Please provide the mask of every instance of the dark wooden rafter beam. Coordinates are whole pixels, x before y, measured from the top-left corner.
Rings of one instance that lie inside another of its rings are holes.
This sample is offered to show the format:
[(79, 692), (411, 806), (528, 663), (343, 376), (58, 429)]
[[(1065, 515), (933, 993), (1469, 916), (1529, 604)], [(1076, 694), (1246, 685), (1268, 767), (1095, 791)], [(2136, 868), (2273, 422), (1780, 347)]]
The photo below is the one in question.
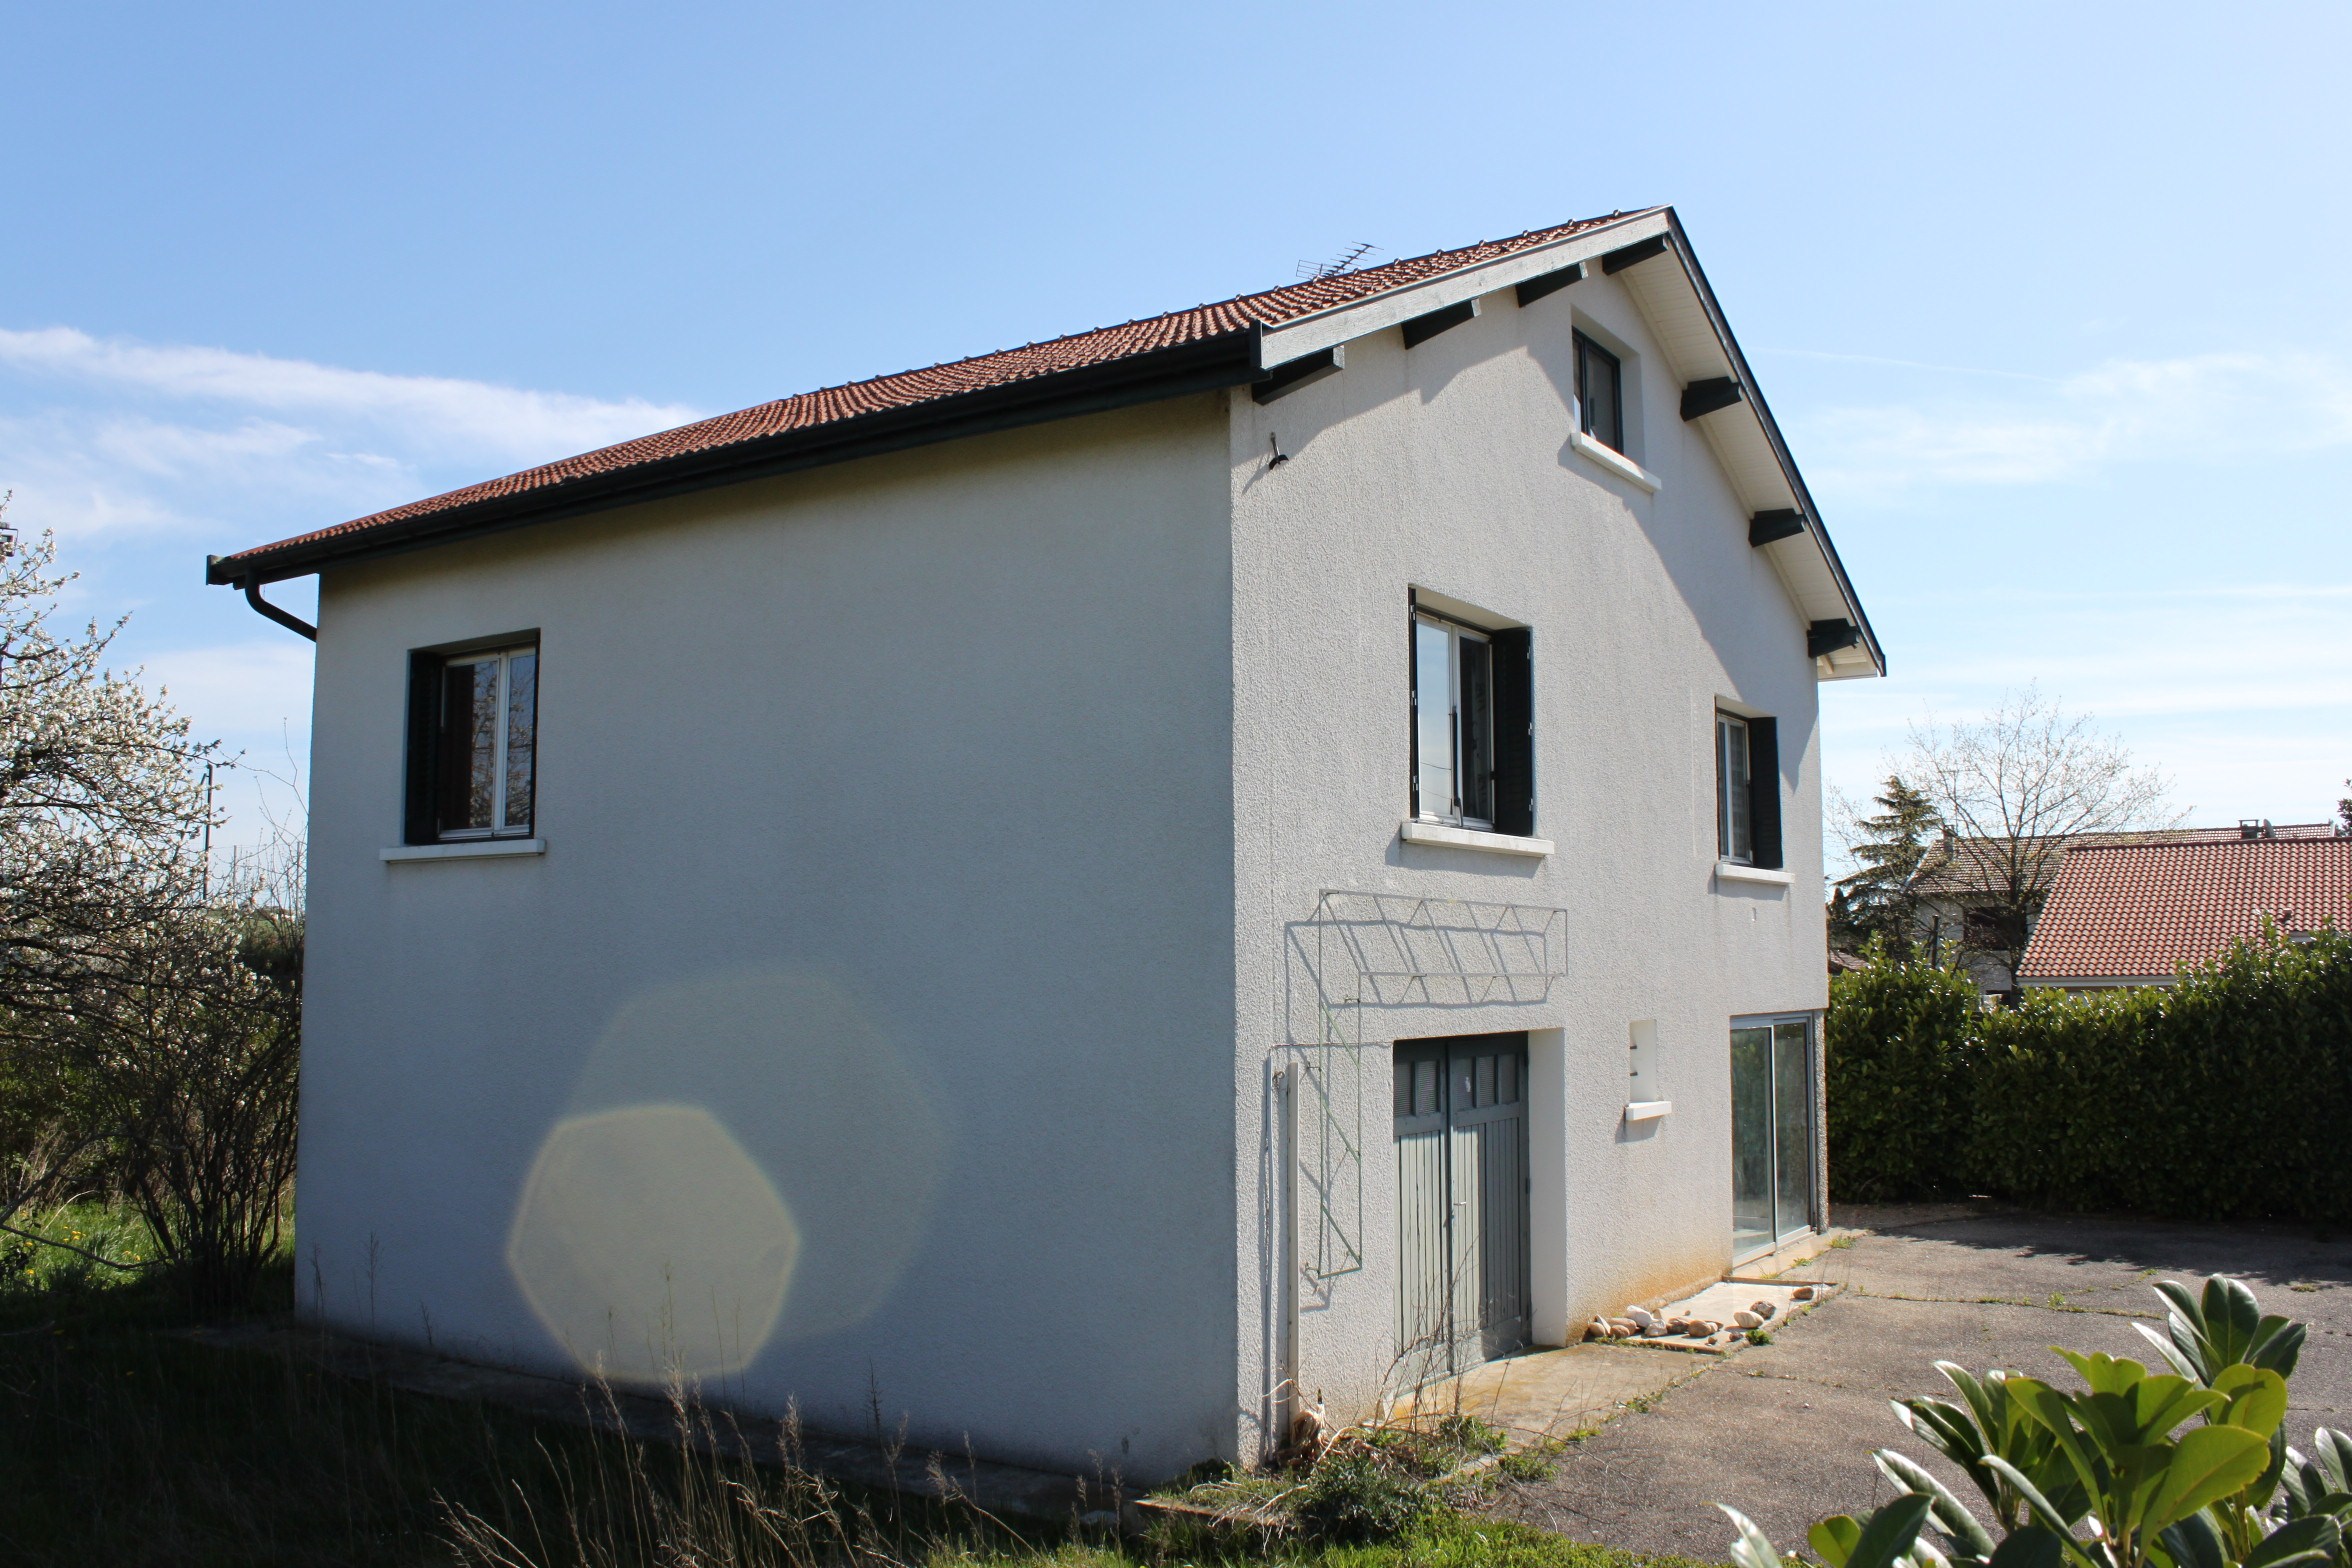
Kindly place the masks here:
[(1670, 243), (1667, 236), (1660, 234), (1608, 253), (1601, 259), (1604, 274), (1613, 275), (1666, 253)]
[(1454, 327), (1462, 325), (1476, 318), (1480, 313), (1478, 300), (1471, 299), (1407, 320), (1401, 324), (1404, 346), (1410, 349)]
[(1809, 657), (1819, 658), (1858, 644), (1861, 638), (1860, 628), (1849, 619), (1814, 620), (1809, 626), (1807, 643)]
[(1748, 536), (1751, 547), (1759, 547), (1779, 540), (1797, 536), (1805, 533), (1805, 524), (1802, 512), (1793, 508), (1759, 511), (1752, 516)]
[(1267, 404), (1291, 392), (1332, 375), (1344, 368), (1344, 346), (1335, 346), (1276, 366), (1252, 385), (1252, 395), (1259, 404)]
[(1744, 390), (1736, 378), (1729, 376), (1698, 379), (1686, 385), (1682, 393), (1680, 409), (1682, 421), (1688, 422), (1744, 401)]
[(1516, 301), (1519, 306), (1525, 307), (1548, 295), (1585, 280), (1587, 273), (1584, 262), (1575, 262), (1566, 267), (1519, 283), (1516, 287)]

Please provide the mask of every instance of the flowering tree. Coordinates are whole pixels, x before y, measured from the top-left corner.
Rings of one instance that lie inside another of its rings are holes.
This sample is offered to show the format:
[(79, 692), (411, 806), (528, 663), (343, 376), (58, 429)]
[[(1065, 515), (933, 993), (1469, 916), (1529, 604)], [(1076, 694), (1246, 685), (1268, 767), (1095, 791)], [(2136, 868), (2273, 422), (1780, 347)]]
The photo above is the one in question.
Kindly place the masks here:
[(22, 543), (0, 526), (0, 1180), (0, 1227), (72, 1191), (101, 1188), (141, 1209), (166, 1259), (181, 1266), (204, 1306), (233, 1305), (277, 1242), (279, 1209), (291, 1175), (301, 939), (298, 914), (254, 899), (251, 888), (214, 889), (208, 874), (209, 771), (230, 763), (215, 744), (192, 741), (189, 721), (105, 658), (121, 624), (62, 627), (57, 598), (72, 578), (56, 570), (53, 537)]

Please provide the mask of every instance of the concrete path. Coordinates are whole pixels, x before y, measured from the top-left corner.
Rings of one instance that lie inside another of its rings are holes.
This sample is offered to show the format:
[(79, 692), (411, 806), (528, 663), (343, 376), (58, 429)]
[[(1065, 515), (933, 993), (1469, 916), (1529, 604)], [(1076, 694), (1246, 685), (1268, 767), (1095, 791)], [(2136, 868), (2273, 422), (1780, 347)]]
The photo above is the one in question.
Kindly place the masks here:
[[(1530, 1350), (1485, 1364), (1464, 1375), (1428, 1386), (1399, 1403), (1399, 1415), (1430, 1417), (1466, 1412), (1505, 1432), (1514, 1448), (1529, 1448), (1549, 1440), (1584, 1436), (1630, 1409), (1646, 1409), (1669, 1388), (1698, 1375), (1709, 1361), (1752, 1350), (1743, 1339), (1724, 1334), (1694, 1341), (1688, 1337), (1594, 1341), (1572, 1346)], [(1738, 1309), (1767, 1300), (1773, 1305), (1772, 1330), (1818, 1305), (1832, 1286), (1721, 1281), (1684, 1300), (1658, 1306), (1660, 1316), (1729, 1320)], [(1801, 1290), (1811, 1299), (1792, 1299)]]
[[(1863, 1234), (1780, 1277), (1832, 1281), (1843, 1287), (1820, 1307), (1776, 1330), (1774, 1342), (1725, 1360), (1688, 1355), (1693, 1371), (1570, 1448), (1553, 1480), (1512, 1488), (1495, 1499), (1494, 1510), (1586, 1541), (1722, 1561), (1730, 1529), (1712, 1503), (1728, 1502), (1757, 1520), (1784, 1550), (1801, 1548), (1808, 1525), (1824, 1515), (1875, 1507), (1887, 1494), (1867, 1455), (1879, 1446), (1931, 1458), (1897, 1423), (1887, 1402), (1898, 1395), (1950, 1393), (1933, 1360), (2070, 1377), (2050, 1345), (2154, 1359), (2132, 1322), (2162, 1320), (2151, 1281), (2227, 1272), (2248, 1280), (2265, 1307), (2309, 1323), (2311, 1337), (2292, 1385), (2291, 1433), (2301, 1441), (2315, 1424), (2352, 1428), (2352, 1244), (2299, 1229), (2204, 1226), (2047, 1217), (1966, 1205), (1901, 1210), (1842, 1207), (1835, 1218)], [(1592, 1345), (1590, 1354), (1665, 1359), (1669, 1353)], [(1974, 1496), (1937, 1458), (1932, 1464), (1965, 1496)]]

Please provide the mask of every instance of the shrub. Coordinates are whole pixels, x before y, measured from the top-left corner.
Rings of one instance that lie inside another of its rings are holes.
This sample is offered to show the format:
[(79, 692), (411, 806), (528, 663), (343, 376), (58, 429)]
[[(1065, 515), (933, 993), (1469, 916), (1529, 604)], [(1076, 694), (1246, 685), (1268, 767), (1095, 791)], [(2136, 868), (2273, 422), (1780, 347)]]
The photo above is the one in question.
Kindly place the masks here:
[(1441, 1505), (1424, 1479), (1412, 1474), (1391, 1455), (1369, 1444), (1334, 1451), (1318, 1462), (1295, 1498), (1295, 1516), (1303, 1532), (1313, 1539), (1341, 1542), (1365, 1542), (1393, 1538), (1434, 1515)]
[(1980, 1012), (1971, 983), (1959, 972), (1877, 952), (1867, 968), (1835, 979), (1825, 1034), (1829, 1161), (1839, 1191), (1850, 1198), (1886, 1200), (1983, 1193), (2045, 1208), (2134, 1212), (2185, 1219), (2352, 1220), (2352, 1077), (2352, 939), (2331, 930), (2304, 944), (2271, 934), (2234, 945), (2215, 964), (2185, 972), (2173, 987), (2068, 996), (2036, 990), (2016, 1008)]
[(1843, 1196), (1865, 1200), (1938, 1195), (1962, 1180), (1953, 1157), (1967, 1126), (1965, 1047), (1978, 1002), (1975, 986), (1962, 971), (1889, 957), (1883, 946), (1872, 945), (1869, 968), (1837, 977), (1825, 1026), (1828, 1158)]
[[(1897, 1498), (1863, 1518), (1836, 1515), (1813, 1526), (1808, 1543), (1831, 1568), (2346, 1568), (2344, 1527), (2352, 1522), (2352, 1437), (2320, 1427), (2309, 1458), (2287, 1444), (2288, 1385), (2307, 1335), (2304, 1326), (2261, 1313), (2253, 1295), (2241, 1282), (2215, 1275), (2198, 1295), (2169, 1280), (2155, 1287), (2168, 1306), (2166, 1332), (2139, 1326), (2163, 1359), (2157, 1370), (2131, 1359), (2059, 1350), (2086, 1386), (2079, 1394), (2015, 1372), (1970, 1373), (1950, 1362), (1935, 1363), (1961, 1399), (1910, 1398), (1894, 1402), (1897, 1418), (1982, 1495), (2000, 1540), (1943, 1481), (1902, 1452), (1883, 1448), (1871, 1456)], [(1726, 1507), (1737, 1533), (1730, 1555), (1737, 1568), (1790, 1568), (1790, 1564), (1749, 1519)]]

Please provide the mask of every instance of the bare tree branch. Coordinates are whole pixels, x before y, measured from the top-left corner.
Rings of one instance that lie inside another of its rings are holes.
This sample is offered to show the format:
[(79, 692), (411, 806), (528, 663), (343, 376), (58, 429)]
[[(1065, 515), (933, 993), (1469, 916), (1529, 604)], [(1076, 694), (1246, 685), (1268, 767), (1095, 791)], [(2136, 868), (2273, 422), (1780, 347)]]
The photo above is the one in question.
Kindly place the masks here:
[(2007, 696), (1993, 713), (1973, 722), (1940, 724), (1931, 717), (1912, 727), (1903, 773), (1934, 802), (1938, 815), (1984, 868), (1983, 902), (1991, 929), (1974, 945), (2005, 963), (2013, 977), (2068, 843), (2087, 835), (2177, 825), (2182, 816), (2168, 807), (2169, 783), (2160, 773), (2137, 766), (2122, 743), (2098, 729), (2090, 715), (2073, 715), (2031, 686)]

